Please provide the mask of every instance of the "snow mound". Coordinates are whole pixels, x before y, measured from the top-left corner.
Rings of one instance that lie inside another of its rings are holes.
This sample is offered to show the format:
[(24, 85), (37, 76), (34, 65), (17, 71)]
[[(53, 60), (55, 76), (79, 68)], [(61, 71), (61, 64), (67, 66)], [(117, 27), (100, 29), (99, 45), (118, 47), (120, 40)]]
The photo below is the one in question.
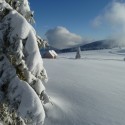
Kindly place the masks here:
[(116, 49), (112, 49), (110, 52), (110, 53), (122, 55), (125, 55), (125, 48), (120, 48), (122, 49), (118, 48), (114, 48)]

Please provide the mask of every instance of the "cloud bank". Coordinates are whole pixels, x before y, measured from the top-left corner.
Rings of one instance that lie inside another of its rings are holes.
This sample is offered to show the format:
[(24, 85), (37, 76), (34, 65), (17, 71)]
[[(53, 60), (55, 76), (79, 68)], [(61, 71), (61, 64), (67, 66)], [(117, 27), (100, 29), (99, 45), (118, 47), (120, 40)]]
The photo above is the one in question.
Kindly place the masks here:
[(46, 36), (48, 41), (50, 45), (56, 48), (61, 49), (72, 47), (86, 42), (86, 40), (82, 40), (84, 39), (80, 36), (70, 32), (69, 30), (64, 27), (59, 26), (53, 29), (51, 29), (46, 32)]
[(97, 27), (105, 25), (109, 27), (107, 28), (111, 30), (111, 35), (112, 35), (111, 37), (115, 39), (115, 40), (119, 42), (119, 45), (125, 45), (125, 2), (123, 2), (116, 0), (118, 1), (114, 1), (108, 5), (106, 7), (103, 12), (104, 13), (102, 13), (96, 17), (93, 21), (93, 26)]

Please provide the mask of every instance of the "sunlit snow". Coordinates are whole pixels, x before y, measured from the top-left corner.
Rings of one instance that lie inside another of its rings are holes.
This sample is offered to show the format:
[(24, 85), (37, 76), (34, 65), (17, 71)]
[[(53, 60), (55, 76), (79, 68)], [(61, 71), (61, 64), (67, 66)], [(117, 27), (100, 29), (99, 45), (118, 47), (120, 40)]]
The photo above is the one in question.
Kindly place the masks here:
[(122, 49), (122, 54), (116, 49), (113, 50), (102, 50), (90, 51), (82, 52), (82, 58), (78, 60), (75, 60), (76, 53), (70, 53), (60, 54), (58, 59), (53, 60), (49, 59), (44, 59), (44, 63), (47, 70), (48, 71), (49, 81), (46, 87), (51, 98), (53, 102), (53, 105), (50, 104), (45, 106), (46, 110), (46, 116), (45, 125), (125, 125), (124, 115), (125, 117), (125, 61), (123, 60), (125, 55)]

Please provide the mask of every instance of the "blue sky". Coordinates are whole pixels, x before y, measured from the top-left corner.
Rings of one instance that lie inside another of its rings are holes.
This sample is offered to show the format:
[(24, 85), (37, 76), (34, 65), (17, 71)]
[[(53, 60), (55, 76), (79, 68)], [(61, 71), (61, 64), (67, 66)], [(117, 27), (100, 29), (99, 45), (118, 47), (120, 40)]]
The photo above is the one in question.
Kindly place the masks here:
[[(36, 11), (35, 12), (35, 18), (36, 22), (35, 27), (39, 34), (42, 36), (46, 33), (47, 30), (53, 28), (57, 26), (61, 26), (65, 27), (70, 31), (77, 34), (83, 36), (81, 37), (86, 37), (101, 38), (105, 37), (106, 35), (103, 30), (105, 30), (105, 28), (103, 29), (102, 27), (102, 32), (101, 32), (97, 29), (94, 29), (91, 24), (91, 22), (104, 8), (111, 0), (37, 0), (37, 2), (34, 0), (29, 0), (32, 10)], [(94, 31), (96, 30), (96, 32)]]
[[(125, 0), (37, 0), (37, 2), (34, 0), (29, 0), (31, 7), (31, 9), (35, 11), (35, 17), (36, 23), (34, 26), (37, 32), (41, 37), (46, 38), (47, 38), (48, 42), (55, 47), (59, 48), (63, 48), (70, 47), (77, 44), (84, 44), (87, 42), (96, 41), (94, 40), (111, 39), (115, 39), (121, 44), (125, 44)], [(44, 34), (46, 33), (47, 35)]]

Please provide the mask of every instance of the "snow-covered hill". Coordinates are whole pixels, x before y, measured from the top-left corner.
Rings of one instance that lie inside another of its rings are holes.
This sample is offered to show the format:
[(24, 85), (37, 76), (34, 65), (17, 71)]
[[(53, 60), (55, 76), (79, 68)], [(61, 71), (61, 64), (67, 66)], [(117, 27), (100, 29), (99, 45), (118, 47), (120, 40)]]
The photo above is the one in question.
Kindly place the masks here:
[(123, 61), (124, 55), (119, 55), (119, 53), (113, 53), (114, 50), (103, 50), (101, 51), (90, 51), (82, 52), (82, 59), (75, 60), (75, 53), (68, 53), (59, 55), (59, 58), (54, 60), (48, 59), (44, 59), (44, 63), (47, 70), (48, 71), (49, 81), (46, 86), (47, 90), (53, 101), (53, 105), (49, 104), (45, 106), (47, 112), (46, 116), (45, 125), (125, 125), (125, 61)]

